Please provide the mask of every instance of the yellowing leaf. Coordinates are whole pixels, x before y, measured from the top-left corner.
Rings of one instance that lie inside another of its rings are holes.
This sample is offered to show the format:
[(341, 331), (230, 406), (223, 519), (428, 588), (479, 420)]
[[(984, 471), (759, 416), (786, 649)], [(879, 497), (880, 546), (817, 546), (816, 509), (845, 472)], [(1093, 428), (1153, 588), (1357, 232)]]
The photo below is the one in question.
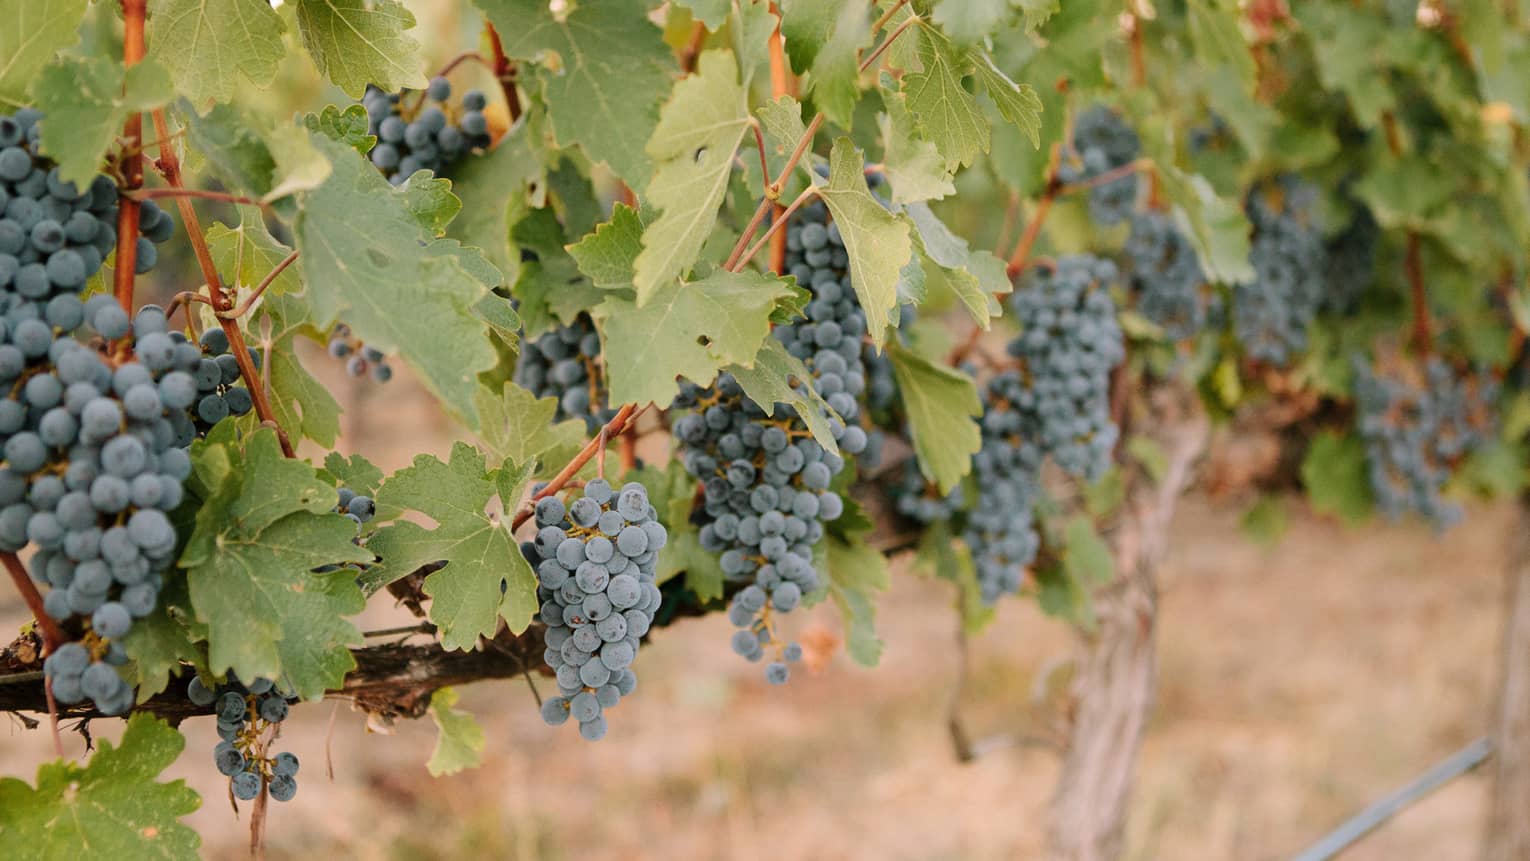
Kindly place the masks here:
[(877, 345), (884, 343), (890, 312), (897, 306), (900, 271), (911, 260), (913, 248), (907, 221), (894, 217), (871, 193), (864, 178), (862, 157), (849, 138), (839, 138), (834, 143), (830, 158), (830, 177), (828, 185), (820, 191), (840, 231), (849, 260), (848, 266), (853, 287), (866, 313), (869, 333)]

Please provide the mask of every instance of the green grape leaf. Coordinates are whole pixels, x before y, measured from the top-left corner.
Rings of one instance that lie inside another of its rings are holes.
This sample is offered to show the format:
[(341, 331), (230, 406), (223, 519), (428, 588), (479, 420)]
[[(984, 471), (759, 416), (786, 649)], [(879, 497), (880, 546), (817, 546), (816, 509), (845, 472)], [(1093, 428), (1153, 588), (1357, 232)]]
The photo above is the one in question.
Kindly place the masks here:
[(1254, 53), (1248, 49), (1240, 24), (1243, 13), (1235, 4), (1206, 0), (1186, 0), (1190, 38), (1195, 50), (1195, 58), (1202, 67), (1225, 70), (1234, 75), (1243, 92), (1253, 94), (1258, 71)]
[(977, 43), (1001, 27), (1011, 15), (1010, 0), (941, 0), (933, 9), (932, 18), (945, 34), (958, 43), (966, 45)]
[(751, 366), (733, 365), (723, 369), (734, 376), (747, 396), (764, 410), (767, 416), (774, 416), (777, 404), (784, 404), (792, 408), (803, 421), (815, 439), (828, 451), (839, 453), (830, 427), (831, 409), (812, 386), (793, 387), (795, 382), (811, 380), (811, 376), (803, 362), (788, 353), (782, 343), (774, 338), (766, 338)]
[(891, 189), (891, 198), (894, 203), (901, 204), (942, 198), (955, 193), (952, 175), (944, 158), (934, 144), (920, 137), (901, 93), (890, 87), (883, 87), (881, 94), (886, 112), (877, 118), (884, 145), (883, 169)]
[(738, 7), (739, 16), (730, 27), (735, 52), (738, 58), (745, 87), (749, 86), (758, 69), (768, 61), (769, 40), (779, 21), (774, 9), (774, 4), (766, 0), (742, 0)]
[(0, 0), (0, 20), (7, 24), (0, 32), (0, 104), (18, 108), (31, 104), (26, 92), (33, 80), (58, 52), (79, 42), (78, 31), (88, 6), (88, 0)]
[(729, 0), (681, 0), (676, 5), (689, 9), (695, 19), (704, 23), (709, 31), (717, 31), (726, 20), (731, 10)]
[(1040, 147), (1041, 113), (1043, 109), (1042, 101), (1031, 86), (1016, 83), (1000, 70), (986, 51), (979, 51), (974, 64), (977, 76), (1004, 119), (1014, 124), (1030, 141), (1033, 147)]
[(429, 709), (431, 716), (438, 729), (437, 741), (426, 768), (433, 777), (453, 774), (480, 766), (485, 745), (485, 733), (483, 728), (469, 712), (455, 708), (460, 698), (455, 689), (446, 686), (432, 693)]
[(598, 288), (631, 288), (633, 281), (634, 263), (642, 248), (641, 240), (646, 221), (639, 210), (618, 202), (614, 207), (611, 219), (597, 226), (595, 230), (567, 249), (581, 270)]
[(1084, 587), (1100, 586), (1111, 582), (1115, 575), (1115, 564), (1109, 546), (1099, 534), (1093, 522), (1087, 516), (1079, 515), (1068, 522), (1064, 532), (1064, 569), (1070, 580)]
[(1356, 436), (1325, 431), (1318, 434), (1310, 444), (1302, 462), (1300, 473), (1310, 503), (1315, 511), (1336, 516), (1347, 525), (1357, 525), (1369, 517), (1372, 511), (1373, 502), (1364, 443)]
[(1240, 205), (1217, 196), (1205, 178), (1197, 175), (1187, 175), (1171, 166), (1158, 166), (1157, 175), (1164, 193), (1175, 205), (1174, 215), (1176, 223), (1197, 252), (1204, 272), (1211, 281), (1225, 283), (1243, 283), (1253, 279), (1254, 273), (1248, 258), (1252, 229)]
[(179, 820), (199, 809), (201, 798), (180, 779), (163, 783), (157, 779), (183, 751), (186, 739), (179, 731), (153, 715), (141, 713), (131, 716), (119, 744), (99, 738), (99, 748), (84, 767), (63, 759), (43, 764), (37, 771), (36, 789), (17, 778), (0, 778), (0, 841), (12, 861), (41, 861), (68, 858), (198, 859), (200, 840), (196, 832)]
[(293, 440), (307, 438), (327, 448), (334, 445), (341, 432), (340, 421), (341, 407), (324, 383), (312, 375), (301, 363), (296, 348), (297, 339), (316, 333), (308, 305), (299, 297), (288, 295), (271, 296), (267, 295), (254, 312), (252, 333), (259, 333), (259, 341), (251, 346), (260, 348), (269, 384), (269, 398), (277, 422)]
[(150, 56), (167, 69), (178, 93), (199, 105), (231, 99), (241, 85), (241, 78), (261, 88), (270, 84), (286, 54), (283, 20), (267, 0), (150, 0), (147, 21), (147, 42)]
[(560, 465), (573, 457), (583, 445), (586, 425), (577, 419), (554, 422), (558, 401), (552, 397), (539, 399), (531, 392), (512, 382), (506, 382), (499, 397), (486, 387), (479, 389), (479, 410), (484, 419), (481, 436), (488, 452), (497, 460), (524, 464), (534, 462)]
[(989, 328), (991, 318), (1001, 315), (1002, 309), (996, 297), (1013, 290), (1003, 262), (987, 251), (973, 252), (965, 240), (957, 236), (923, 203), (909, 204), (905, 211), (915, 226), (919, 246), (924, 252), (923, 269), (926, 280), (951, 290), (980, 327)]
[[(218, 270), (226, 285), (242, 291), (255, 288), (293, 251), (270, 234), (257, 207), (239, 206), (240, 220), (236, 228), (215, 221), (207, 230), (205, 236)], [(271, 281), (262, 295), (270, 297), (299, 291), (302, 286), (293, 267), (289, 265)]]
[(303, 699), (317, 699), (328, 689), (339, 687), (355, 663), (347, 646), (361, 642), (360, 632), (345, 617), (361, 612), (365, 605), (352, 568), (341, 567), (327, 573), (311, 573), (323, 566), (371, 562), (372, 554), (354, 544), (356, 525), (334, 511), (337, 493), (306, 462), (284, 458), (273, 430), (261, 429), (245, 437), (242, 450), (232, 431), (194, 444), (192, 453), (197, 481), (213, 490), (196, 514), (195, 528), (178, 564), (187, 570), (191, 601), (198, 619), (209, 627), (209, 668), (220, 675), (230, 668), (244, 678), (285, 678)]
[(660, 287), (684, 276), (696, 261), (715, 224), (717, 213), (727, 190), (735, 152), (751, 124), (745, 94), (738, 81), (732, 52), (712, 49), (701, 55), (698, 72), (676, 83), (672, 98), (661, 110), (659, 122), (646, 149), (659, 165), (648, 187), (648, 200), (661, 212), (643, 231), (643, 249), (634, 262), (637, 303), (644, 306), (656, 295)]
[(654, 133), (659, 105), (670, 90), (676, 70), (672, 54), (648, 16), (647, 3), (640, 0), (582, 0), (570, 10), (553, 11), (545, 0), (474, 0), (502, 37), (504, 50), (513, 59), (538, 61), (547, 66), (539, 76), (554, 135), (561, 144), (581, 146), (591, 160), (605, 162), (634, 189), (643, 187), (653, 168), (641, 145)]
[(421, 170), (414, 173), (397, 187), (401, 202), (421, 227), (434, 236), (440, 236), (462, 208), (462, 203), (452, 192), (453, 182), (437, 177), (429, 171)]
[(309, 113), (303, 116), (303, 126), (310, 131), (322, 134), (332, 139), (350, 146), (365, 156), (375, 146), (377, 138), (369, 132), (370, 124), (365, 107), (360, 104), (352, 104), (342, 109), (335, 105), (327, 105), (320, 113)]
[(184, 578), (169, 577), (160, 592), (157, 607), (149, 616), (136, 620), (122, 644), (132, 662), (127, 666), (129, 682), (137, 688), (139, 702), (144, 702), (165, 689), (171, 676), (179, 672), (182, 662), (197, 662), (202, 658), (190, 625), (193, 614)]
[(932, 141), (945, 158), (949, 167), (972, 164), (976, 157), (990, 148), (990, 126), (975, 98), (962, 84), (962, 78), (971, 71), (970, 58), (935, 29), (921, 24), (915, 27), (918, 38), (918, 59), (923, 69), (906, 73), (903, 78), (903, 93), (925, 139)]
[(836, 20), (836, 5), (818, 0), (780, 0), (782, 34), (784, 38), (784, 47), (793, 69), (799, 75), (807, 73), (815, 62), (817, 55), (829, 38)]
[(898, 301), (897, 290), (901, 269), (911, 260), (913, 249), (908, 222), (889, 213), (870, 192), (863, 173), (864, 159), (849, 138), (837, 138), (831, 151), (829, 183), (819, 190), (839, 228), (849, 260), (851, 282), (866, 313), (869, 333), (879, 347), (885, 340), (888, 318)]
[(660, 287), (648, 304), (640, 307), (622, 295), (612, 295), (594, 311), (603, 335), (603, 354), (622, 358), (606, 365), (611, 403), (668, 404), (678, 391), (676, 378), (682, 376), (701, 385), (711, 380), (722, 365), (751, 363), (770, 330), (770, 318), (777, 302), (792, 295), (791, 286), (775, 276), (751, 270), (735, 273), (718, 270), (706, 278), (685, 284), (674, 283)]
[(522, 263), (512, 293), (519, 302), (519, 313), (523, 321), (525, 337), (532, 338), (552, 328), (556, 320), (566, 325), (572, 324), (578, 316), (599, 304), (607, 295), (606, 291), (597, 288), (579, 271), (576, 263), (565, 247), (565, 234), (554, 211), (549, 206), (529, 211), (513, 228), (512, 237), (523, 249), (533, 251), (537, 259)]
[(863, 666), (872, 667), (879, 663), (884, 644), (876, 633), (874, 623), (876, 594), (889, 588), (890, 579), (886, 557), (866, 543), (859, 535), (849, 542), (837, 535), (829, 535), (823, 542), (828, 595), (840, 610), (846, 630), (846, 649), (851, 658)]
[(844, 128), (850, 127), (858, 92), (859, 61), (861, 49), (868, 46), (872, 35), (867, 14), (868, 0), (843, 0), (838, 6), (832, 31), (815, 56), (807, 82), (807, 92), (829, 120)]
[(304, 45), (322, 74), (352, 98), (361, 98), (368, 84), (374, 84), (386, 92), (423, 87), (428, 82), (421, 70), (420, 46), (407, 32), (417, 23), (412, 13), (398, 0), (295, 0), (297, 25)]
[(984, 602), (969, 548), (953, 534), (949, 521), (941, 520), (930, 524), (921, 535), (915, 558), (916, 569), (953, 583), (958, 589), (956, 605), (961, 617), (963, 631), (968, 634), (974, 634), (982, 630), (995, 616), (995, 609)]
[(1044, 24), (1061, 9), (1061, 0), (1010, 0), (1021, 9), (1024, 19), (1024, 27), (1027, 32), (1033, 32)]
[[(359, 494), (375, 497), (385, 477), (381, 469), (373, 464), (360, 454), (353, 454), (348, 458), (338, 452), (331, 452), (325, 457), (324, 470), (337, 480), (339, 486), (343, 486)], [(397, 514), (383, 515), (380, 511), (376, 517), (384, 520), (393, 519)]]
[(629, 475), (630, 479), (641, 482), (649, 491), (651, 502), (668, 528), (668, 538), (656, 562), (656, 580), (661, 584), (682, 572), (686, 575), (685, 585), (703, 602), (719, 599), (724, 595), (724, 577), (717, 554), (704, 550), (700, 544), (698, 527), (689, 520), (697, 489), (697, 482), (677, 460), (670, 460), (662, 471), (650, 466)]
[(188, 139), (217, 175), (233, 188), (273, 201), (316, 187), (330, 175), (331, 163), (310, 142), (310, 134), (295, 123), (271, 126), (264, 117), (251, 114), (234, 105), (217, 104), (204, 115), (200, 115), (183, 99), (178, 106), (185, 121)]
[[(756, 111), (767, 145), (767, 157), (772, 167), (773, 174), (777, 172), (806, 133), (801, 104), (791, 96), (783, 95), (761, 105)], [(811, 180), (813, 175), (809, 159), (799, 159), (798, 166)]]
[(120, 62), (97, 57), (86, 59), (61, 55), (37, 74), (31, 84), (31, 94), (37, 108), (46, 114), (40, 122), (41, 150), (57, 162), (62, 179), (86, 188), (102, 167), (103, 158), (121, 130), (124, 121), (130, 113), (160, 106), (171, 100), (171, 81), (162, 66), (147, 60), (125, 70)]
[(541, 185), (545, 169), (528, 142), (530, 124), (523, 122), (518, 124), (489, 152), (459, 161), (453, 168), (453, 191), (462, 202), (462, 212), (448, 228), (448, 235), (467, 245), (481, 249), (488, 260), (508, 275), (514, 275), (519, 264), (510, 247), (511, 226), (509, 216), (513, 203), (524, 200), (530, 187)]
[(469, 427), (478, 427), (475, 402), (476, 374), (496, 365), (497, 355), (474, 308), (493, 285), (484, 276), (498, 273), (478, 253), (451, 240), (436, 238), (418, 222), (405, 203), (404, 195), (391, 188), (381, 174), (353, 150), (321, 136), (313, 140), (333, 165), (333, 175), (315, 190), (302, 194), (295, 234), (315, 327), (326, 330), (341, 318), (363, 342), (385, 353), (399, 352), (437, 398), (461, 415)]
[(982, 445), (981, 432), (977, 420), (982, 414), (982, 405), (971, 377), (959, 371), (932, 363), (894, 342), (888, 344), (888, 354), (904, 402), (913, 443), (921, 472), (926, 479), (936, 484), (941, 494), (949, 493), (971, 469), (971, 459)]
[[(430, 563), (445, 561), (446, 566), (426, 576), (423, 589), (432, 599), (429, 618), (439, 627), (443, 648), (470, 650), (479, 637), (493, 636), (501, 615), (514, 633), (526, 629), (537, 609), (535, 577), (506, 521), (485, 510), (498, 493), (501, 470), (488, 470), (483, 454), (461, 441), (453, 446), (449, 464), (429, 455), (417, 455), (412, 465), (390, 476), (379, 491), (378, 501), (423, 514), (437, 524), (433, 529), (402, 519), (376, 530), (367, 546), (382, 559), (362, 576), (363, 586), (371, 592)], [(520, 467), (504, 465), (523, 485), (534, 463)], [(514, 499), (500, 499), (507, 512), (518, 502), (519, 491)]]

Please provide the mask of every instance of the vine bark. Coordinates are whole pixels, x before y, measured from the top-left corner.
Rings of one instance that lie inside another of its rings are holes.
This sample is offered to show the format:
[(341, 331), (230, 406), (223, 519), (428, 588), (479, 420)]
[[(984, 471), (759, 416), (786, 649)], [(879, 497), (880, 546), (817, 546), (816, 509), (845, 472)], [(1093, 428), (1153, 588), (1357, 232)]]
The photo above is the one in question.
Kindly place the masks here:
[(1522, 496), (1506, 573), (1505, 616), (1497, 709), (1494, 718), (1493, 738), (1495, 750), (1492, 789), (1482, 855), (1483, 861), (1518, 861), (1530, 857), (1530, 496)]
[(1179, 500), (1191, 483), (1193, 469), (1207, 448), (1210, 424), (1191, 393), (1167, 387), (1153, 387), (1144, 392), (1148, 416), (1139, 426), (1154, 429), (1153, 435), (1165, 454), (1165, 466), (1156, 484), (1145, 475), (1133, 475), (1120, 518), (1109, 534), (1115, 557), (1116, 577), (1094, 595), (1097, 624), (1093, 630), (1080, 632), (1079, 654), (1072, 686), (1071, 734), (1052, 802), (1049, 829), (1050, 856), (1057, 861), (1107, 861), (1121, 856), (1136, 761), (1155, 696), (1157, 583), (1155, 574), (1167, 548), (1167, 533)]

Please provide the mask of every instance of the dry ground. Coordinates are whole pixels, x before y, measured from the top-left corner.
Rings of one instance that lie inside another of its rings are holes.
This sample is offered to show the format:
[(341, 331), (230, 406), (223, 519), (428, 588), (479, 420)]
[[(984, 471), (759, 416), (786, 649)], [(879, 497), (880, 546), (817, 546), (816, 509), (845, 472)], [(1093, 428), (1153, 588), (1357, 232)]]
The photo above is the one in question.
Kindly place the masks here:
[[(570, 728), (543, 727), (524, 684), (492, 683), (466, 689), (464, 701), (489, 731), (485, 765), (481, 769), (434, 781), (423, 770), (434, 739), (429, 722), (400, 725), (392, 738), (367, 732), (363, 716), (327, 705), (301, 707), (283, 739), (306, 763), (298, 801), (273, 809), (269, 839), (273, 858), (450, 859), (1025, 859), (1037, 855), (1057, 757), (1042, 744), (998, 748), (970, 766), (954, 762), (942, 722), (956, 656), (943, 587), (903, 574), (880, 617), (887, 653), (874, 671), (838, 659), (818, 674), (773, 690), (727, 651), (724, 619), (699, 620), (662, 633), (640, 658), (641, 691), (613, 714), (611, 735), (599, 744), (584, 744)], [(1497, 644), (1501, 556), (1512, 518), (1505, 508), (1477, 510), (1465, 525), (1437, 540), (1419, 527), (1374, 527), (1355, 532), (1299, 515), (1281, 545), (1264, 551), (1237, 534), (1234, 514), (1193, 500), (1178, 519), (1176, 548), (1165, 569), (1159, 702), (1145, 750), (1131, 828), (1133, 859), (1284, 858), (1362, 806), (1483, 732)], [(1046, 735), (1045, 713), (1031, 701), (1037, 677), (1067, 653), (1068, 633), (1024, 602), (1012, 601), (973, 647), (973, 678), (963, 711), (977, 734)], [(1485, 784), (1477, 776), (1462, 779), (1397, 819), (1345, 859), (1472, 859)], [(203, 833), (209, 858), (242, 858), (245, 828), (229, 811), (210, 763), (211, 726), (190, 724), (187, 751), (173, 769), (207, 799), (191, 822)], [(5, 774), (29, 773), (46, 744), (14, 723), (0, 738)], [(328, 734), (335, 770), (333, 783), (321, 774)]]

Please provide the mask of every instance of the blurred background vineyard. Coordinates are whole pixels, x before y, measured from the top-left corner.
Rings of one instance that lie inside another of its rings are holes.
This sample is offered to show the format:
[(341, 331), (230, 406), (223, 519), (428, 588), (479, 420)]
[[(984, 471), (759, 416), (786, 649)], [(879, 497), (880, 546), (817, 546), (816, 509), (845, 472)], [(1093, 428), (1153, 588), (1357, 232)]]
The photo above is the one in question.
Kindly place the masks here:
[[(541, 723), (525, 679), (463, 688), (461, 704), (486, 730), (483, 766), (435, 780), (424, 768), (437, 736), (430, 719), (373, 727), (343, 701), (302, 706), (285, 726), (282, 743), (306, 763), (298, 801), (273, 807), (267, 836), (270, 858), (447, 859), (1014, 859), (1040, 856), (1045, 807), (1057, 773), (1054, 722), (1068, 681), (1071, 630), (1024, 600), (1005, 600), (993, 625), (972, 641), (957, 713), (985, 751), (974, 763), (958, 762), (946, 725), (961, 668), (950, 584), (919, 577), (902, 557), (877, 627), (887, 646), (879, 668), (859, 669), (837, 650), (839, 617), (823, 607), (797, 623), (816, 660), (790, 687), (775, 690), (725, 648), (730, 624), (719, 616), (658, 630), (640, 658), (642, 695), (623, 702), (608, 739), (595, 745)], [(1443, 537), (1416, 523), (1345, 528), (1307, 513), (1295, 502), (1261, 506), (1235, 493), (1193, 497), (1178, 514), (1163, 575), (1159, 684), (1129, 825), (1129, 859), (1264, 859), (1285, 858), (1380, 795), (1486, 731), (1499, 643), (1502, 572), (1513, 506), (1479, 508)], [(404, 371), (384, 389), (345, 377), (317, 348), (304, 361), (327, 381), (347, 409), (340, 451), (361, 451), (390, 473), (421, 451), (445, 456), (456, 433)], [(1346, 855), (1345, 859), (1474, 859), (1484, 811), (1485, 777), (1469, 776), (1446, 787)], [(209, 858), (246, 858), (248, 831), (226, 803), (226, 781), (208, 766), (215, 735), (209, 720), (186, 725), (187, 748), (171, 772), (203, 794), (203, 808), (190, 819)], [(455, 18), (452, 3), (408, 0), (435, 66), (478, 40), (478, 21)], [(975, 170), (964, 175), (960, 209), (936, 208), (980, 247), (992, 242), (1004, 205), (981, 192), (988, 181)], [(280, 100), (278, 114), (346, 101), (293, 56), (276, 87), (251, 97)], [(30, 774), (52, 751), (10, 715), (0, 745), (8, 774)], [(166, 279), (196, 270), (189, 258), (161, 263), (158, 300), (194, 285)], [(410, 623), (380, 599), (360, 622), (365, 630)], [(13, 631), (27, 615), (9, 591), (0, 593), (0, 630)], [(460, 88), (486, 83), (469, 64), (453, 77)], [(1051, 229), (1066, 244), (1070, 214), (1064, 206)], [(89, 728), (108, 739), (121, 731), (116, 721)], [(71, 756), (83, 750), (83, 736), (65, 734)]]

